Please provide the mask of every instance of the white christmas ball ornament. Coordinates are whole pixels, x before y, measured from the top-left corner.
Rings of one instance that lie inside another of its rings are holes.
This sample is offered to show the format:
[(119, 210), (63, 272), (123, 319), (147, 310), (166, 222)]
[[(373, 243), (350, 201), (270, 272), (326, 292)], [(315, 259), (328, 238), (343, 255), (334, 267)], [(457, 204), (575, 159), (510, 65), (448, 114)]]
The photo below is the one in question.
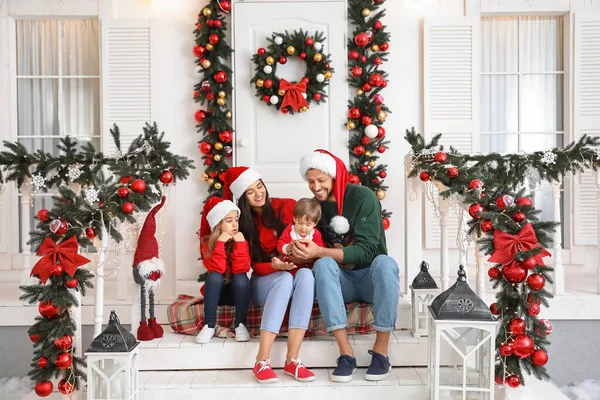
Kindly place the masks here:
[(324, 75), (322, 74), (318, 74), (316, 77), (317, 82), (322, 83), (325, 79)]
[(322, 44), (319, 42), (315, 42), (313, 46), (314, 50), (318, 52), (319, 50), (320, 52), (322, 48)]
[(274, 40), (275, 44), (280, 45), (283, 43), (283, 38), (278, 36), (274, 38)]
[(378, 129), (376, 125), (372, 124), (369, 125), (364, 128), (364, 133), (368, 138), (372, 139), (378, 136)]
[(266, 74), (271, 74), (272, 72), (272, 67), (270, 65), (266, 65), (263, 69), (263, 72)]
[(274, 105), (276, 105), (279, 101), (279, 100), (278, 96), (274, 95), (270, 97), (270, 103)]

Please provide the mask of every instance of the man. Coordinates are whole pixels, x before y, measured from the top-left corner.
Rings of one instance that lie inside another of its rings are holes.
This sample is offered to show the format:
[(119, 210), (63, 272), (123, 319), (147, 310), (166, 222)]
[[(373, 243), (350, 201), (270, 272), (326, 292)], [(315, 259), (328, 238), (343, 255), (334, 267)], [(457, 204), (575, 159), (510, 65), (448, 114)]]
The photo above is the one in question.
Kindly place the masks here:
[(313, 269), (319, 306), (329, 331), (333, 333), (340, 350), (340, 356), (331, 378), (334, 382), (350, 382), (357, 366), (352, 347), (348, 339), (347, 329), (348, 325), (345, 303), (359, 301), (374, 304), (374, 327), (377, 333), (373, 350), (369, 351), (373, 358), (364, 378), (375, 381), (386, 379), (391, 371), (391, 365), (388, 358), (388, 345), (390, 334), (395, 328), (399, 295), (399, 269), (395, 261), (388, 256), (379, 200), (369, 188), (347, 184), (348, 170), (341, 160), (325, 150), (317, 150), (301, 158), (300, 171), (322, 208), (322, 216), (318, 226), (329, 248), (322, 248), (310, 241), (300, 240), (292, 243), (290, 257), (295, 263), (300, 264), (316, 260)]

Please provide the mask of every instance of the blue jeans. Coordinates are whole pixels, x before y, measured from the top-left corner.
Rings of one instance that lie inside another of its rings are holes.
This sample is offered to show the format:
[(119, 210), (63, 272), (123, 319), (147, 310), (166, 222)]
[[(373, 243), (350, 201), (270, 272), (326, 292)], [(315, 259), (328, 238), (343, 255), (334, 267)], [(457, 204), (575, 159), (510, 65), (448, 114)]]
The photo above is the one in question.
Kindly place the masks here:
[(204, 310), (205, 322), (210, 328), (214, 328), (216, 324), (217, 305), (231, 305), (235, 306), (235, 328), (241, 323), (247, 325), (247, 318), (249, 303), (249, 279), (245, 273), (233, 275), (232, 282), (225, 284), (223, 275), (216, 272), (210, 272), (207, 277), (204, 288)]
[(357, 301), (373, 304), (374, 308), (374, 330), (385, 332), (394, 331), (399, 297), (399, 268), (394, 259), (386, 255), (379, 255), (372, 262), (370, 268), (355, 270), (342, 270), (333, 258), (327, 257), (319, 259), (314, 265), (313, 270), (316, 282), (316, 291), (319, 307), (325, 321), (328, 332), (349, 327), (348, 323), (345, 304)]
[(252, 303), (264, 307), (262, 316), (260, 329), (278, 334), (280, 330), (288, 305), (291, 299), (288, 328), (307, 329), (314, 301), (314, 276), (308, 268), (301, 268), (293, 275), (286, 271), (279, 271), (268, 275), (260, 276), (253, 273), (250, 282), (250, 288)]

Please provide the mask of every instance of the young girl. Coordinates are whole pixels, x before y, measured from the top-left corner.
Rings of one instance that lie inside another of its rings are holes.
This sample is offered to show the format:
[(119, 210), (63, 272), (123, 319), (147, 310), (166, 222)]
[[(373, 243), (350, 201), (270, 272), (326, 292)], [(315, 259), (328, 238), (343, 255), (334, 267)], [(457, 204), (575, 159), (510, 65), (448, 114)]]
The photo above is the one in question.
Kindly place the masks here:
[(235, 341), (248, 341), (250, 336), (245, 326), (246, 322), (249, 303), (249, 280), (246, 273), (250, 270), (250, 256), (248, 243), (242, 233), (238, 231), (239, 208), (232, 202), (215, 196), (210, 198), (205, 204), (202, 216), (200, 234), (200, 244), (202, 260), (209, 273), (203, 288), (204, 302), (205, 324), (194, 340), (200, 344), (208, 343), (215, 334), (216, 317), (218, 305), (235, 305)]

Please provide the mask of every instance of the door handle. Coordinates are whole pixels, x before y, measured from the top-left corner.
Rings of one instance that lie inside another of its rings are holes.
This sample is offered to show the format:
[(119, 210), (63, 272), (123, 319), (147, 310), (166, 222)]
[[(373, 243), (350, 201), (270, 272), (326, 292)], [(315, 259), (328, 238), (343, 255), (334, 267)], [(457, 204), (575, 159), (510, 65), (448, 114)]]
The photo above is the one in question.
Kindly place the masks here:
[(246, 139), (243, 138), (238, 140), (238, 143), (240, 147), (248, 147), (249, 145), (249, 141)]

